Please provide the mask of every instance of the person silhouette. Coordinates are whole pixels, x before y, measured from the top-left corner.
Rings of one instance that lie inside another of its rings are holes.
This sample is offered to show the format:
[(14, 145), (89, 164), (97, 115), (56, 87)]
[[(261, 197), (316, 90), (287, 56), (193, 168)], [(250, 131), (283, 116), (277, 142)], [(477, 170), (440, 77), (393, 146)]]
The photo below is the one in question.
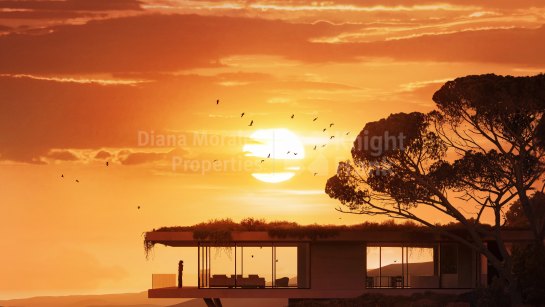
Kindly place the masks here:
[(181, 288), (182, 286), (183, 269), (183, 262), (184, 261), (180, 260), (178, 266), (178, 288)]

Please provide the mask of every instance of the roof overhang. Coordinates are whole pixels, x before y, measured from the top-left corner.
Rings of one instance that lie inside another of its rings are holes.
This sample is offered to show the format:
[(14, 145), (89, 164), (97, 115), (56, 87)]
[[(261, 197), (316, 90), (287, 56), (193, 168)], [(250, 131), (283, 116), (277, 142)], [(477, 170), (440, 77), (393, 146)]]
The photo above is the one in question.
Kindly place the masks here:
[[(323, 237), (318, 237), (313, 239), (305, 237), (285, 237), (271, 236), (267, 231), (235, 231), (231, 232), (231, 240), (228, 242), (221, 242), (227, 245), (236, 243), (245, 244), (282, 243), (289, 245), (308, 242), (319, 243), (321, 242), (333, 244), (352, 243), (357, 244), (402, 243), (414, 245), (421, 245), (432, 244), (438, 242), (448, 242), (453, 240), (443, 235), (429, 231), (389, 231), (379, 230), (367, 231), (356, 230), (352, 231), (342, 231), (334, 235)], [(185, 231), (168, 231), (164, 232), (158, 231), (146, 232), (145, 240), (150, 243), (176, 247), (193, 247), (206, 243), (219, 245), (219, 242), (214, 242), (205, 239), (201, 240), (195, 238), (193, 232)], [(531, 231), (521, 230), (504, 230), (502, 233), (502, 239), (508, 242), (527, 241), (531, 241), (533, 237)]]

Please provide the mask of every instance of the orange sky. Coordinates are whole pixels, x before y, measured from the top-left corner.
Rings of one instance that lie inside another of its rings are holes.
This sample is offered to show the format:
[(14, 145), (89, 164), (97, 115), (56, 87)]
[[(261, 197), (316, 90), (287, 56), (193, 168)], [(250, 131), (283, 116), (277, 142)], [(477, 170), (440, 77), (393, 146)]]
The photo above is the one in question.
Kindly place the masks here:
[[(541, 1), (399, 0), (274, 1), (122, 0), (108, 1), (71, 0), (63, 1), (0, 1), (0, 229), (4, 237), (0, 242), (0, 299), (47, 294), (96, 293), (145, 290), (151, 285), (151, 273), (174, 273), (178, 257), (190, 260), (194, 252), (159, 248), (153, 261), (145, 261), (142, 245), (142, 233), (155, 227), (193, 224), (207, 219), (228, 217), (238, 220), (245, 217), (290, 220), (302, 223), (357, 223), (371, 218), (336, 214), (337, 203), (323, 193), (325, 181), (335, 173), (337, 161), (347, 158), (354, 137), (368, 121), (377, 120), (393, 112), (428, 111), (434, 107), (430, 97), (445, 81), (462, 75), (486, 73), (532, 75), (545, 70), (545, 8)], [(295, 133), (304, 145), (306, 158), (292, 162), (301, 168), (290, 181), (274, 184), (258, 181), (251, 176), (257, 159), (243, 155), (242, 148), (251, 133), (268, 128), (286, 128)], [(173, 159), (207, 162), (215, 160), (253, 163), (250, 168), (202, 173), (172, 166)], [(173, 135), (181, 143), (159, 146), (139, 143), (138, 135)], [(329, 144), (313, 152), (314, 144)]]

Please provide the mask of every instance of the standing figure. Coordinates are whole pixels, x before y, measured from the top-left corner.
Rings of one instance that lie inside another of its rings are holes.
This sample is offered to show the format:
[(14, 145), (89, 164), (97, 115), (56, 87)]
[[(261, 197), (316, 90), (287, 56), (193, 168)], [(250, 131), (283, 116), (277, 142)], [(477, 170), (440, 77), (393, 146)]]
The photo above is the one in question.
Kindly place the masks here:
[(180, 260), (178, 266), (178, 288), (182, 288), (182, 284), (183, 270), (183, 262), (184, 261)]

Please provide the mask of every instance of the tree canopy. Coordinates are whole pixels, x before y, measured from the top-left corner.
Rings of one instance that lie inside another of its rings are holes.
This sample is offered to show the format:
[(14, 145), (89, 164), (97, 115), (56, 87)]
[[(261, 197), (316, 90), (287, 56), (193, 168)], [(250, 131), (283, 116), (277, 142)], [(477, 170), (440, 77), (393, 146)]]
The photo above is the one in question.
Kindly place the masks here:
[[(337, 174), (327, 181), (326, 192), (330, 197), (337, 199), (349, 209), (338, 210), (357, 214), (382, 215), (419, 222), (485, 255), (512, 290), (516, 286), (510, 255), (500, 235), (501, 227), (505, 222), (505, 212), (514, 201), (518, 201), (538, 243), (543, 241), (544, 229), (537, 221), (534, 207), (531, 203), (529, 195), (532, 190), (539, 189), (545, 169), (543, 157), (545, 150), (545, 75), (526, 77), (500, 76), (489, 74), (458, 78), (443, 85), (433, 96), (437, 109), (427, 114), (419, 113), (400, 113), (366, 124), (355, 140), (351, 151), (352, 159), (339, 163)], [(451, 233), (437, 225), (441, 215), (444, 220), (454, 220), (465, 227), (466, 236)], [(494, 237), (502, 256), (493, 255), (486, 246), (485, 237)], [(420, 206), (437, 213), (434, 218), (421, 214)], [(484, 215), (491, 216), (492, 228), (482, 226)]]

